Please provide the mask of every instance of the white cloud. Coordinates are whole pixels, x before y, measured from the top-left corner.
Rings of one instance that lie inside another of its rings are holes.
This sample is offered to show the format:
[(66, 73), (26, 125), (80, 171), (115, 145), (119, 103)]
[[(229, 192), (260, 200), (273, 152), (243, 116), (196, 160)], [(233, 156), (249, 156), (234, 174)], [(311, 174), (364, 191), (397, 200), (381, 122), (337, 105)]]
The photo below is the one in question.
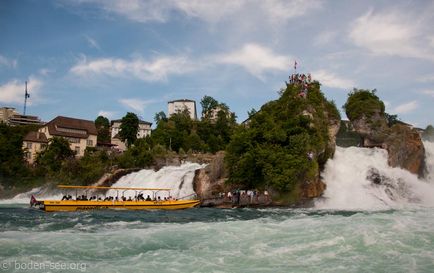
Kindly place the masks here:
[(225, 54), (220, 55), (215, 58), (215, 62), (219, 63), (228, 64), (233, 64), (238, 65), (242, 67), (250, 73), (255, 76), (262, 80), (263, 80), (265, 73), (271, 71), (284, 71), (289, 70), (290, 66), (290, 56), (276, 55), (271, 49), (255, 44), (245, 44), (241, 49)]
[(434, 36), (430, 36), (432, 37), (428, 37), (429, 42), (431, 47), (434, 47)]
[(95, 4), (107, 13), (122, 16), (130, 20), (143, 23), (151, 21), (160, 22), (166, 22), (173, 18), (173, 13), (177, 12), (191, 18), (198, 18), (201, 20), (214, 23), (229, 18), (227, 17), (239, 18), (243, 15), (253, 16), (251, 10), (256, 9), (262, 12), (261, 16), (270, 21), (280, 21), (301, 16), (312, 10), (317, 9), (322, 6), (322, 2), (318, 0), (270, 0), (266, 1), (260, 0), (235, 0), (221, 1), (185, 0), (167, 0), (163, 1), (157, 0), (150, 0), (146, 1), (136, 0), (82, 0), (78, 2), (72, 2), (75, 4)]
[[(19, 104), (24, 103), (25, 85), (25, 81), (21, 81), (14, 79), (0, 86), (0, 102), (4, 103), (15, 104)], [(29, 100), (27, 101), (30, 106), (34, 101), (38, 99), (40, 89), (43, 84), (41, 80), (35, 77), (30, 76), (28, 83), (28, 92), (31, 96)]]
[(171, 75), (177, 75), (189, 73), (195, 69), (195, 67), (186, 57), (180, 56), (175, 57), (167, 56), (161, 56), (149, 61), (142, 59), (141, 57), (131, 60), (111, 58), (102, 58), (88, 61), (85, 57), (69, 70), (74, 74), (85, 77), (91, 75), (105, 75), (113, 77), (134, 77), (148, 82), (161, 81), (165, 81)]
[(312, 74), (313, 79), (318, 80), (322, 85), (327, 86), (333, 88), (346, 89), (350, 89), (356, 86), (355, 82), (352, 80), (343, 78), (338, 76), (331, 72), (324, 70), (316, 70), (318, 71), (313, 71)]
[(4, 56), (0, 55), (0, 66), (5, 66), (11, 68), (16, 68), (17, 64), (17, 60), (13, 59), (10, 59)]
[(426, 90), (422, 90), (421, 93), (429, 96), (434, 97), (434, 90), (428, 89)]
[(120, 99), (119, 102), (125, 106), (134, 110), (142, 114), (144, 113), (144, 109), (147, 108), (145, 107), (156, 102), (155, 100), (144, 100), (133, 98), (129, 98), (131, 99)]
[(337, 36), (337, 32), (335, 31), (327, 31), (329, 30), (319, 33), (314, 39), (314, 44), (317, 46), (324, 46), (329, 44), (335, 40)]
[(375, 54), (382, 55), (387, 55), (418, 58), (434, 60), (434, 52), (426, 46), (426, 32), (423, 31), (423, 24), (419, 21), (415, 20), (414, 16), (400, 12), (395, 11), (380, 13), (374, 13), (372, 10), (356, 19), (351, 26), (349, 37), (357, 46), (365, 48)]
[(250, 0), (250, 4), (260, 7), (260, 9), (265, 11), (267, 15), (271, 20), (276, 21), (287, 20), (293, 18), (300, 17), (316, 9), (318, 9), (322, 6), (322, 2), (315, 0), (270, 0), (266, 1), (260, 0), (254, 3)]
[(398, 114), (403, 114), (411, 112), (417, 108), (418, 106), (418, 102), (414, 100), (407, 103), (402, 104), (394, 108), (394, 112)]
[(100, 110), (98, 113), (98, 116), (102, 116), (108, 118), (108, 119), (112, 119), (113, 117), (117, 115), (117, 112), (111, 111)]
[(418, 78), (417, 77), (417, 81), (422, 82), (434, 82), (434, 75), (426, 75), (422, 76)]
[(100, 50), (100, 46), (96, 40), (91, 37), (87, 35), (84, 35), (84, 36), (88, 43), (91, 48), (94, 48)]

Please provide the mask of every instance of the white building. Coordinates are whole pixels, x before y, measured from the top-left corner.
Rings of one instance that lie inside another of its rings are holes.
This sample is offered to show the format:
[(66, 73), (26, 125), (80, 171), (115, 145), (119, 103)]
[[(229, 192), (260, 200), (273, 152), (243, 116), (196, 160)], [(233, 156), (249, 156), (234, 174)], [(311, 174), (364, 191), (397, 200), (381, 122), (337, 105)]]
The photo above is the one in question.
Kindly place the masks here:
[[(126, 149), (126, 144), (120, 140), (119, 135), (121, 123), (122, 123), (121, 120), (115, 120), (111, 121), (111, 143), (117, 145), (117, 148), (121, 151), (125, 151)], [(139, 126), (137, 134), (137, 138), (143, 138), (151, 135), (151, 129), (152, 123), (145, 121), (139, 120)]]
[(190, 117), (191, 119), (195, 120), (197, 119), (196, 102), (193, 100), (183, 99), (178, 100), (168, 101), (168, 114), (169, 118), (173, 114), (182, 112), (187, 109), (189, 111)]

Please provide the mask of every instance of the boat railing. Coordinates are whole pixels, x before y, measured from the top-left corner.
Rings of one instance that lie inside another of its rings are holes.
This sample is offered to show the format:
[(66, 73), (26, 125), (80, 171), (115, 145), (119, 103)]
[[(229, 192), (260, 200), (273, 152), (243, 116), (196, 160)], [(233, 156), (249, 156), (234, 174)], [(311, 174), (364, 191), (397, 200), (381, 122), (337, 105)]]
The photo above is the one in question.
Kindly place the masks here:
[(198, 199), (198, 197), (196, 193), (195, 193), (181, 197), (177, 198), (177, 200), (185, 200)]

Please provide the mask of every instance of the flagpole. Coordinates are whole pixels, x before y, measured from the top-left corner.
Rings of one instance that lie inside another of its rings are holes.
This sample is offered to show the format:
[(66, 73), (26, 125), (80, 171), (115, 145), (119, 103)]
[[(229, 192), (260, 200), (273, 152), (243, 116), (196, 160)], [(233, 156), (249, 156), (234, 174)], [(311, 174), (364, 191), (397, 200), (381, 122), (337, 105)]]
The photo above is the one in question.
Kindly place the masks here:
[(26, 115), (26, 109), (27, 99), (29, 96), (27, 89), (27, 80), (25, 83), (25, 95), (24, 110), (23, 115)]

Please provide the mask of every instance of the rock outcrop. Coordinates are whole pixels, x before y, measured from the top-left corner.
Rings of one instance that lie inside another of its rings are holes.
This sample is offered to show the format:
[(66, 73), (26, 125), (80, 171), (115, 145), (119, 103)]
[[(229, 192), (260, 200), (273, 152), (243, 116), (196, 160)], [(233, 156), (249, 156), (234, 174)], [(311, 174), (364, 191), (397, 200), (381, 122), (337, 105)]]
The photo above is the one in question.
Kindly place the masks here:
[(397, 124), (388, 129), (388, 135), (384, 143), (385, 147), (388, 152), (388, 162), (391, 167), (400, 167), (420, 176), (423, 176), (425, 167), (425, 149), (421, 137), (417, 131), (405, 125)]
[(212, 159), (205, 168), (200, 169), (196, 170), (194, 179), (193, 183), (193, 187), (197, 195), (202, 199), (206, 199), (218, 195), (218, 193), (228, 191), (227, 187), (225, 186), (226, 174), (224, 163), (224, 152), (218, 152)]
[[(362, 90), (355, 90), (349, 97), (345, 106), (347, 114), (356, 132), (361, 136), (362, 140), (361, 146), (366, 147), (378, 147), (388, 150), (388, 162), (391, 167), (400, 167), (420, 176), (423, 176), (425, 167), (425, 149), (420, 134), (412, 126), (396, 120), (396, 115), (393, 121), (394, 125), (389, 126), (389, 122), (384, 111), (384, 103), (376, 96), (374, 91)], [(364, 108), (360, 107), (362, 103)]]

